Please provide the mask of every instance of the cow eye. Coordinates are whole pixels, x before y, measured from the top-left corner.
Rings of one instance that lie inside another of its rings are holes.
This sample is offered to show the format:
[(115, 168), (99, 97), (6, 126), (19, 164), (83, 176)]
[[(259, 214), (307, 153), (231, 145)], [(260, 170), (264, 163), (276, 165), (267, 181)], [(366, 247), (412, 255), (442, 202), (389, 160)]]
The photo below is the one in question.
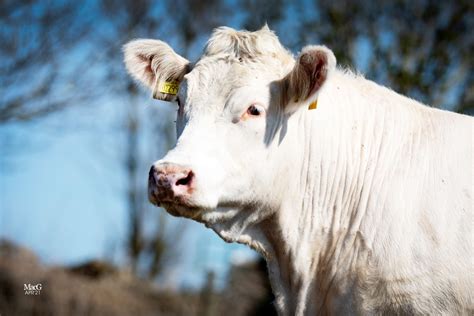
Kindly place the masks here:
[(250, 115), (254, 116), (258, 116), (262, 114), (263, 112), (263, 108), (260, 106), (256, 105), (252, 105), (248, 107), (247, 112)]
[(176, 100), (176, 101), (179, 108), (181, 108), (181, 102), (178, 96)]

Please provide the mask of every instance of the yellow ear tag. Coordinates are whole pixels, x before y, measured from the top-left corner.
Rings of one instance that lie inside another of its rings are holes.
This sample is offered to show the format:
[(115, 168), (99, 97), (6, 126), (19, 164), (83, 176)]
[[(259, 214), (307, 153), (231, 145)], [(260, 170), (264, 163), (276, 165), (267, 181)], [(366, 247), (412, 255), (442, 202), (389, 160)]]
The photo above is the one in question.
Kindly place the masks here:
[(179, 87), (179, 83), (175, 81), (171, 82), (167, 81), (163, 82), (160, 82), (159, 87), (159, 92), (172, 95), (176, 95), (178, 93)]
[(317, 109), (317, 100), (316, 100), (311, 103), (310, 104), (308, 108), (308, 110), (312, 110)]

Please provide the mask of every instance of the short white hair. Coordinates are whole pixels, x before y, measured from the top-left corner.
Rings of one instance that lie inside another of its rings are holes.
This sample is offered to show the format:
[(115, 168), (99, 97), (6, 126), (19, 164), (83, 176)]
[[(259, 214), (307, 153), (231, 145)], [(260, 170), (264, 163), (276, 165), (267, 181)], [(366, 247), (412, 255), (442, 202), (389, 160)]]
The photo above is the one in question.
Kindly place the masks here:
[(252, 59), (267, 58), (271, 57), (279, 59), (284, 63), (293, 61), (293, 57), (291, 53), (282, 46), (277, 36), (269, 29), (266, 24), (259, 30), (254, 32), (244, 31), (238, 31), (228, 27), (220, 27), (215, 29), (211, 37), (208, 41), (204, 51), (204, 56), (208, 57), (216, 55), (227, 55), (239, 59)]

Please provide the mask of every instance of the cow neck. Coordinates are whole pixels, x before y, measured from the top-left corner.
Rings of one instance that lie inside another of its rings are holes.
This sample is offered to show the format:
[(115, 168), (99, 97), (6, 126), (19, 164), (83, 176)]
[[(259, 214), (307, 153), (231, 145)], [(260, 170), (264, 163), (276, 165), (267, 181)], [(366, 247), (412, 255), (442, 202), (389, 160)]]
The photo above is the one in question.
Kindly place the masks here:
[[(350, 277), (342, 280), (339, 275), (351, 275), (350, 270), (355, 273), (356, 265), (368, 255), (366, 251), (359, 252), (354, 249), (366, 249), (365, 241), (358, 228), (364, 216), (364, 210), (359, 210), (355, 196), (360, 195), (362, 188), (358, 179), (364, 176), (359, 173), (361, 169), (347, 164), (350, 160), (346, 155), (352, 152), (355, 144), (347, 141), (351, 133), (349, 119), (342, 114), (330, 113), (338, 110), (326, 108), (326, 112), (311, 111), (310, 115), (303, 111), (299, 112), (293, 121), (293, 128), (289, 127), (289, 131), (294, 130), (296, 135), (288, 135), (290, 139), (299, 139), (298, 149), (293, 147), (291, 158), (295, 166), (302, 166), (298, 177), (287, 177), (292, 179), (281, 207), (272, 217), (258, 224), (264, 238), (265, 253), (268, 263), (271, 283), (276, 296), (276, 304), (282, 314), (294, 315), (321, 313), (327, 304), (328, 297), (334, 292), (340, 293), (339, 285), (353, 281)], [(323, 104), (329, 100), (323, 94), (319, 102)], [(322, 120), (318, 115), (325, 116)]]

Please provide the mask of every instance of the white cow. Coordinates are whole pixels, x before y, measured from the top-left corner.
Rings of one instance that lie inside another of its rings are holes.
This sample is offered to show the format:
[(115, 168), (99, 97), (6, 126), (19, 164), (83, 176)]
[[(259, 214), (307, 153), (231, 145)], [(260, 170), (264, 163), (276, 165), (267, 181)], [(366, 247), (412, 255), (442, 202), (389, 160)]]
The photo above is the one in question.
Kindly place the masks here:
[(281, 315), (409, 314), (438, 315), (472, 314), (474, 310), (473, 251), (473, 118), (428, 107), (350, 72), (336, 68), (336, 60), (332, 51), (323, 46), (306, 46), (296, 59), (280, 44), (277, 37), (266, 26), (257, 32), (238, 31), (223, 27), (215, 30), (198, 62), (190, 63), (159, 40), (134, 40), (124, 47), (126, 67), (132, 76), (153, 90), (156, 98), (177, 102), (177, 146), (151, 167), (149, 179), (149, 198), (154, 204), (163, 206), (169, 213), (202, 222), (226, 241), (246, 244), (263, 255), (267, 261), (277, 308)]

